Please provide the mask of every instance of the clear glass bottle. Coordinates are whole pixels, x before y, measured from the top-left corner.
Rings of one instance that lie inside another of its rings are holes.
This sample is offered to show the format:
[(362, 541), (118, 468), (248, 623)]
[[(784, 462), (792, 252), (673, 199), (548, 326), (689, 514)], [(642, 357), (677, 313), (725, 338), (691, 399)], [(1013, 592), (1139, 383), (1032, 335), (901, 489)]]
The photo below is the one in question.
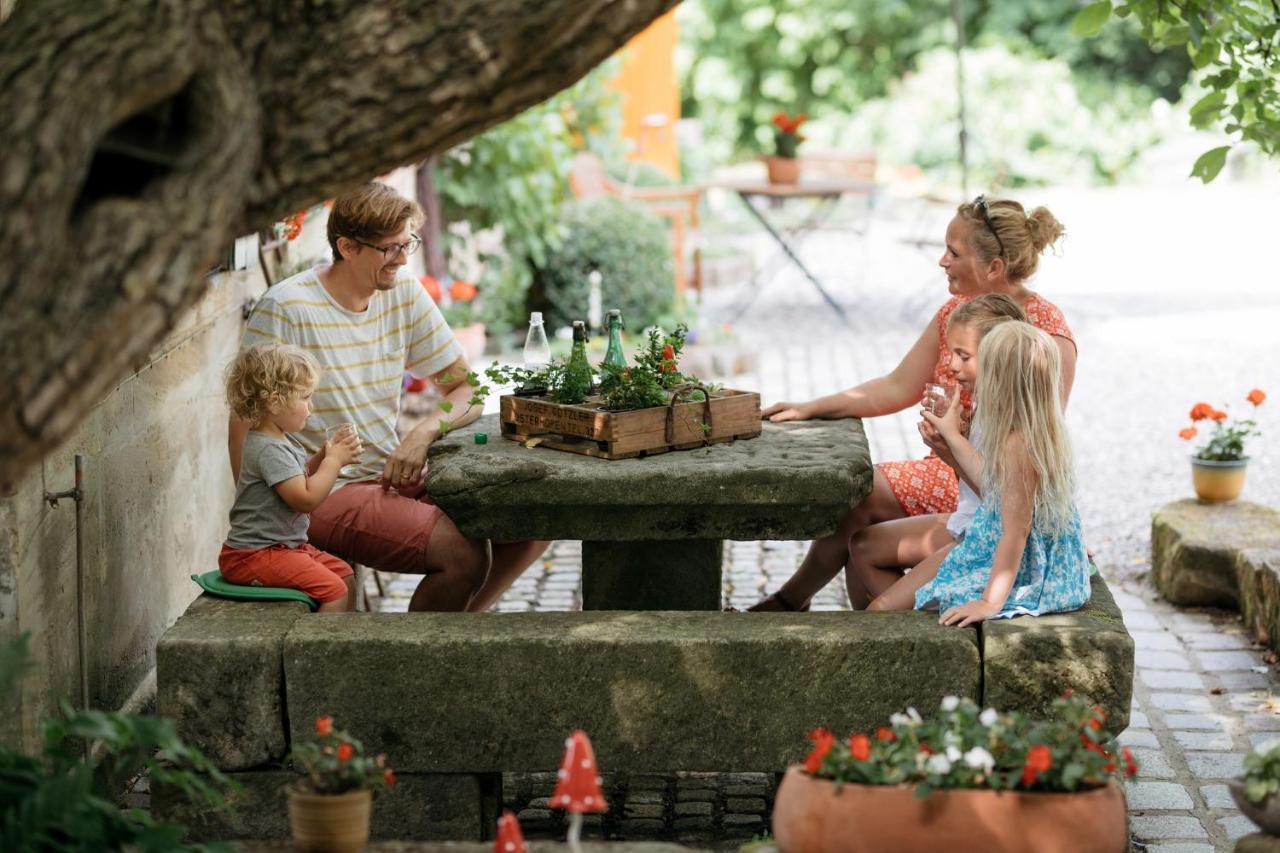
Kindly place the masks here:
[(623, 328), (622, 315), (620, 309), (610, 309), (606, 315), (606, 324), (608, 332), (608, 340), (607, 349), (601, 367), (610, 367), (620, 370), (626, 369), (627, 364), (621, 338), (621, 332)]
[(523, 366), (536, 371), (549, 365), (551, 358), (550, 349), (544, 326), (541, 312), (531, 312), (529, 326), (523, 351)]

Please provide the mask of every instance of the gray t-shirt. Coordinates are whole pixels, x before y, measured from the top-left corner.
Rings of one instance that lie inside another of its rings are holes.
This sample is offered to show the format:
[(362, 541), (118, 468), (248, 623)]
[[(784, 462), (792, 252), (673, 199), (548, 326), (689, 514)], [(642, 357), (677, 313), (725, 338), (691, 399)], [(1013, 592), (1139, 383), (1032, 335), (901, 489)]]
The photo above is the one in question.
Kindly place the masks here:
[(299, 445), (288, 439), (277, 439), (256, 430), (250, 430), (245, 439), (235, 500), (230, 513), (231, 528), (225, 545), (236, 549), (263, 548), (278, 545), (297, 547), (306, 543), (309, 520), (308, 514), (294, 511), (280, 496), (273, 486), (305, 472), (306, 453)]

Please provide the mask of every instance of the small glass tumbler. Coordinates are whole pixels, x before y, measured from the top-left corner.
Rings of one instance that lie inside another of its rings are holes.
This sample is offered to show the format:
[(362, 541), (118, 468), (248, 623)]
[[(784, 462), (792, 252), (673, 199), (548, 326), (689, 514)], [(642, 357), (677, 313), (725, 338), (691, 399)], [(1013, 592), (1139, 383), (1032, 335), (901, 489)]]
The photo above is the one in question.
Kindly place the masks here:
[(355, 434), (355, 425), (351, 422), (343, 422), (338, 424), (328, 427), (326, 431), (326, 438), (330, 444), (340, 441), (346, 434)]
[(923, 407), (936, 416), (941, 417), (946, 413), (950, 403), (948, 387), (937, 383), (928, 383), (925, 387), (922, 402)]

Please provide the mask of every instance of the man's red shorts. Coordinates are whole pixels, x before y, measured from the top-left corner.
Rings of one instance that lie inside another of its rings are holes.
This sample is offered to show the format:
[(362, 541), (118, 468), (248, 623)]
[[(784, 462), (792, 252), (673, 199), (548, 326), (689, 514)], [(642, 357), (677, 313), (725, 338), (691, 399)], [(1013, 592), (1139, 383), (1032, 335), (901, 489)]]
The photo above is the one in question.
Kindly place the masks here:
[(224, 545), (219, 556), (219, 566), (222, 576), (231, 583), (254, 586), (281, 587), (300, 590), (321, 603), (327, 603), (345, 598), (349, 592), (343, 579), (353, 574), (352, 567), (342, 560), (309, 544), (304, 544), (295, 548), (281, 545), (258, 549), (235, 549)]
[(427, 549), (434, 527), (443, 514), (438, 507), (426, 501), (426, 496), (406, 497), (395, 491), (384, 490), (379, 482), (373, 481), (348, 484), (333, 491), (310, 516), (309, 541), (317, 547), (342, 555), (350, 561), (384, 571), (415, 574), (427, 573)]

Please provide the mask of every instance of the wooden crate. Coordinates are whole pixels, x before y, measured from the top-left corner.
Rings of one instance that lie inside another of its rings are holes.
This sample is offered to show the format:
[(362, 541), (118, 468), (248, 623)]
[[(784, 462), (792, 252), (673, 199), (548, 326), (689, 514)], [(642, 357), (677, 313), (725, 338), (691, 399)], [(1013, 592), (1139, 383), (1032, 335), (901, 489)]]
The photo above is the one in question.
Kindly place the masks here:
[[(610, 459), (624, 459), (758, 436), (762, 432), (760, 399), (758, 393), (724, 389), (712, 394), (710, 402), (710, 430), (704, 429), (706, 404), (702, 402), (681, 402), (674, 405), (622, 412), (604, 411), (597, 399), (590, 398), (582, 404), (572, 405), (561, 404), (542, 397), (502, 396), (500, 417), (503, 437), (521, 442), (537, 436), (542, 446)], [(667, 424), (670, 412), (672, 441), (667, 441)]]

